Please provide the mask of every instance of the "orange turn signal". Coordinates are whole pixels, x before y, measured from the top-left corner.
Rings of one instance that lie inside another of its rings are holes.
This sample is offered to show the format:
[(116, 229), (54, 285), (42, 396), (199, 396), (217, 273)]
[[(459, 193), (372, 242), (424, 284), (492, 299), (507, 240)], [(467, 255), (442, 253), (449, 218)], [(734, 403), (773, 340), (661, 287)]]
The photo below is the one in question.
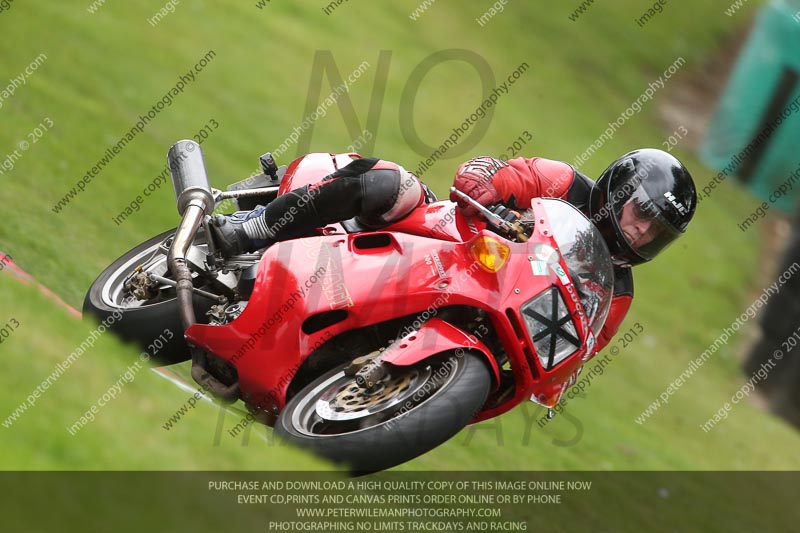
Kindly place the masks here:
[(470, 253), (477, 263), (485, 270), (492, 273), (496, 273), (505, 265), (510, 254), (510, 247), (487, 236), (480, 236), (472, 244), (470, 248)]

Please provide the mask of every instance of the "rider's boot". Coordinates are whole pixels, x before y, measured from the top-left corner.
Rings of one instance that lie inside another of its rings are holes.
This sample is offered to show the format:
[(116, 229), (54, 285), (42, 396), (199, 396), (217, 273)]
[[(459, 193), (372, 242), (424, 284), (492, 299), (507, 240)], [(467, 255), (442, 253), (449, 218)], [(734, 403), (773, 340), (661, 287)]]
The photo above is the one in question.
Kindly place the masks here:
[(266, 206), (259, 206), (248, 212), (238, 212), (232, 215), (216, 215), (211, 218), (209, 228), (214, 246), (226, 257), (252, 252), (270, 245), (275, 242), (260, 227), (259, 223)]

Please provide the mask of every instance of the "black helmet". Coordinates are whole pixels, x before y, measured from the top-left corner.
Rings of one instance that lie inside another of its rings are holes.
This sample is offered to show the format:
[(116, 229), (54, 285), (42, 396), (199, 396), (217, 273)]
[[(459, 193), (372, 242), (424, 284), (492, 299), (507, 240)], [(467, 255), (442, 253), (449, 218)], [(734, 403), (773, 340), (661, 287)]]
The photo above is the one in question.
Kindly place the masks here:
[(614, 161), (601, 175), (592, 194), (590, 214), (593, 221), (603, 235), (616, 262), (620, 264), (635, 265), (649, 261), (684, 232), (695, 211), (697, 201), (695, 187), (690, 173), (675, 157), (659, 149), (640, 149), (628, 153)]

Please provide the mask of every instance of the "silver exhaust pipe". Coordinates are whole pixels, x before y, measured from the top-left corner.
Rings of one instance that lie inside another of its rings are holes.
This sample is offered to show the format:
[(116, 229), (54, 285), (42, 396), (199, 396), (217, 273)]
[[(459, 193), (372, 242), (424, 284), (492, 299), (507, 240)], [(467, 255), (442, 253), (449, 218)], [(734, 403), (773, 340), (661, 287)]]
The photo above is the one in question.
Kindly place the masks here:
[(196, 319), (192, 303), (192, 292), (191, 273), (186, 263), (186, 255), (203, 221), (203, 217), (213, 211), (214, 201), (206, 170), (202, 151), (198, 143), (190, 140), (180, 140), (170, 148), (167, 158), (172, 177), (178, 211), (182, 216), (182, 220), (177, 230), (169, 251), (168, 263), (177, 283), (177, 296), (184, 330), (195, 323)]
[(203, 153), (199, 144), (191, 140), (181, 140), (174, 144), (170, 149), (167, 157), (176, 197), (178, 211), (182, 216), (191, 203), (196, 200), (202, 203), (205, 212), (209, 213), (213, 211), (214, 205), (214, 200), (205, 165)]
[[(189, 249), (206, 215), (210, 215), (214, 208), (215, 204), (205, 165), (203, 154), (199, 144), (190, 140), (180, 140), (170, 148), (167, 158), (172, 177), (178, 212), (183, 216), (168, 253), (168, 265), (175, 278), (176, 284), (176, 293), (184, 331), (197, 322), (192, 300), (193, 288), (191, 274), (186, 258)], [(233, 403), (239, 396), (238, 382), (228, 387), (207, 371), (207, 353), (202, 350), (190, 345), (192, 356), (192, 377), (201, 385), (223, 401)]]

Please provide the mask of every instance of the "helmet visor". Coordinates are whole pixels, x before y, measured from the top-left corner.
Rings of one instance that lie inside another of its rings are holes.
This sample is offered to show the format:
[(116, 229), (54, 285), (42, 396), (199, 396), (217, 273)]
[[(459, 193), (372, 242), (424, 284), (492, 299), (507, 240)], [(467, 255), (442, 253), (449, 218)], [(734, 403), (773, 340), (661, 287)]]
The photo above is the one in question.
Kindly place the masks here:
[(681, 234), (665, 218), (657, 204), (648, 194), (639, 180), (630, 180), (612, 194), (614, 213), (618, 229), (629, 246), (638, 254), (645, 259), (650, 260), (677, 238)]

